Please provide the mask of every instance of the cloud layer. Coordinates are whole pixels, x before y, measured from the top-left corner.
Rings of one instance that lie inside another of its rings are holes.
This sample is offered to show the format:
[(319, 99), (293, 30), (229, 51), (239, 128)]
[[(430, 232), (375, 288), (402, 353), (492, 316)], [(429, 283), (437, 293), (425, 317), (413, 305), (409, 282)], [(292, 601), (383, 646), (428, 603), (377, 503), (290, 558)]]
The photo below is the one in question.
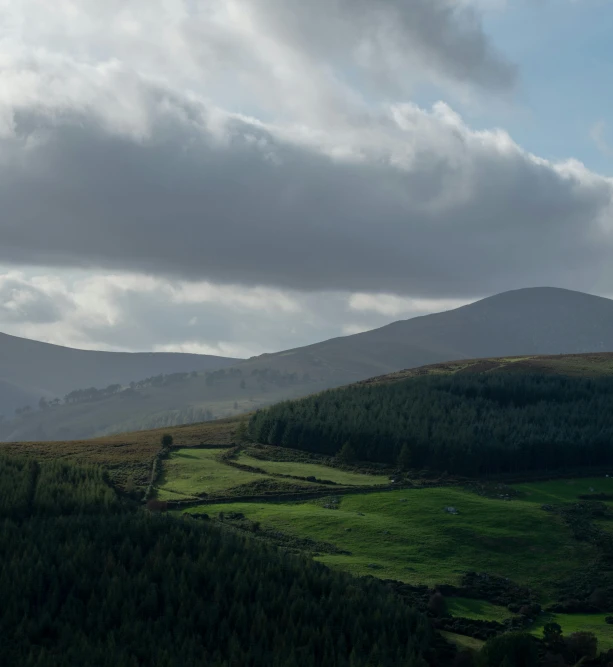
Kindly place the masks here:
[(61, 272), (53, 276), (39, 271), (17, 271), (0, 268), (0, 330), (15, 335), (79, 348), (130, 351), (143, 350), (189, 352), (245, 357), (306, 344), (383, 325), (391, 318), (409, 317), (454, 307), (460, 303), (439, 301), (423, 302), (386, 295), (327, 293), (323, 295), (235, 285), (216, 285), (203, 281), (170, 280), (137, 274), (100, 274), (89, 272)]
[[(204, 3), (174, 0), (120, 2), (23, 0), (0, 8), (0, 191), (0, 263), (91, 270), (93, 282), (113, 292), (91, 326), (130, 321), (126, 293), (148, 314), (157, 299), (180, 307), (185, 322), (199, 322), (209, 308), (207, 344), (196, 330), (175, 340), (170, 330), (148, 345), (247, 345), (229, 322), (240, 307), (269, 314), (258, 299), (274, 304), (274, 321), (288, 321), (288, 332), (309, 312), (307, 292), (331, 293), (317, 302), (322, 311), (341, 298), (345, 320), (316, 330), (333, 335), (379, 322), (353, 317), (356, 312), (392, 317), (420, 310), (412, 300), (467, 300), (514, 287), (549, 284), (601, 292), (612, 280), (612, 182), (571, 160), (554, 165), (527, 152), (501, 129), (473, 130), (445, 101), (424, 109), (410, 101), (415, 87), (426, 83), (450, 98), (512, 93), (518, 81), (515, 69), (488, 40), (473, 4), (438, 0), (214, 0)], [(28, 332), (71, 317), (77, 292), (17, 278), (9, 272), (1, 287), (3, 321), (27, 321)], [(126, 289), (101, 277), (110, 272), (130, 284), (125, 272), (138, 272), (139, 287)], [(66, 334), (69, 340), (88, 339), (87, 326)], [(210, 299), (190, 301), (189, 293), (209, 289)], [(214, 330), (219, 321), (228, 322), (223, 334)], [(101, 344), (116, 345), (108, 335)]]

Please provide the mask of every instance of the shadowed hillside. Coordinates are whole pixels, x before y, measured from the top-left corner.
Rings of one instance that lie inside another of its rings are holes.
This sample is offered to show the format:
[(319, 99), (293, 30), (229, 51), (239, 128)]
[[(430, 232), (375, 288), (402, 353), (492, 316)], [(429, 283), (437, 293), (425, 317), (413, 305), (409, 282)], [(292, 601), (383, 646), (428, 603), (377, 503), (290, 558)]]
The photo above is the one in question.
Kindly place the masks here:
[(49, 398), (60, 397), (73, 390), (86, 387), (104, 388), (112, 384), (127, 384), (153, 375), (218, 369), (236, 362), (236, 359), (206, 355), (175, 353), (131, 353), (79, 350), (21, 338), (0, 333), (0, 413), (7, 417), (11, 416), (15, 409), (28, 405), (35, 406), (41, 397)]
[(613, 353), (480, 359), (432, 365), (383, 376), (295, 401), (286, 401), (254, 414), (250, 420), (249, 433), (255, 441), (326, 455), (421, 469), (429, 469), (470, 476), (588, 468), (613, 465)]

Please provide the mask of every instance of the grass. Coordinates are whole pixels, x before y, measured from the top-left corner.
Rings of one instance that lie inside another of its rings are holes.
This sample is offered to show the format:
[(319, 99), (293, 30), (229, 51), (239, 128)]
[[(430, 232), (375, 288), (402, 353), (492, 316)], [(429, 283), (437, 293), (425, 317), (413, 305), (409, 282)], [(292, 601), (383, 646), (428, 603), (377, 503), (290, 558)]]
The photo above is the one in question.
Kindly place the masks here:
[(474, 651), (479, 651), (483, 646), (485, 642), (481, 640), (447, 631), (439, 631), (441, 635), (454, 644), (461, 650), (466, 649)]
[[(539, 591), (544, 599), (548, 599), (554, 579), (564, 579), (580, 568), (585, 559), (593, 555), (592, 547), (574, 541), (558, 516), (543, 511), (532, 503), (517, 501), (505, 502), (484, 498), (453, 487), (345, 495), (338, 509), (327, 509), (317, 502), (277, 504), (265, 503), (237, 503), (207, 506), (206, 512), (213, 515), (220, 511), (236, 511), (267, 526), (292, 535), (330, 542), (352, 555), (324, 554), (317, 558), (330, 566), (341, 568), (357, 575), (369, 574), (414, 583), (459, 583), (462, 572), (470, 570), (484, 571), (506, 577)], [(447, 514), (443, 508), (449, 505), (456, 506), (459, 515)]]
[(146, 486), (150, 478), (152, 462), (160, 447), (159, 441), (134, 439), (131, 435), (117, 436), (96, 440), (52, 442), (0, 443), (0, 451), (10, 454), (30, 456), (39, 460), (64, 460), (80, 464), (99, 465), (107, 470), (113, 482), (122, 487), (130, 481), (137, 486)]
[(613, 353), (587, 353), (585, 354), (537, 355), (468, 359), (431, 364), (378, 376), (360, 382), (357, 384), (374, 384), (394, 382), (424, 375), (434, 375), (472, 372), (477, 373), (486, 372), (543, 373), (587, 377), (607, 376), (613, 374)]
[(533, 635), (541, 637), (544, 625), (549, 622), (556, 622), (562, 627), (563, 633), (566, 636), (579, 631), (585, 631), (592, 632), (597, 636), (599, 651), (606, 651), (613, 648), (613, 625), (606, 624), (605, 617), (609, 614), (543, 614), (536, 621), (534, 627), (530, 630)]
[(530, 503), (547, 504), (557, 504), (577, 501), (580, 494), (599, 493), (608, 493), (613, 494), (613, 478), (603, 476), (574, 479), (560, 479), (549, 481), (512, 485), (522, 493), (522, 500)]
[(346, 471), (328, 466), (319, 465), (315, 463), (306, 463), (290, 461), (275, 461), (258, 459), (242, 453), (238, 459), (238, 463), (260, 468), (271, 474), (279, 474), (306, 477), (313, 476), (319, 479), (326, 479), (342, 485), (355, 486), (370, 486), (380, 484), (389, 484), (388, 475), (371, 475)]
[(212, 494), (227, 490), (240, 485), (262, 479), (266, 480), (267, 476), (243, 471), (227, 465), (218, 460), (219, 455), (225, 452), (225, 449), (208, 449), (184, 448), (172, 452), (168, 460), (164, 461), (163, 473), (157, 487), (159, 499), (166, 500), (177, 500), (194, 498), (201, 493)]
[(449, 612), (454, 616), (478, 620), (495, 620), (501, 622), (514, 615), (506, 608), (492, 604), (484, 600), (479, 600), (459, 597), (447, 598), (447, 607)]
[(29, 455), (40, 460), (53, 459), (62, 459), (77, 463), (99, 465), (107, 469), (114, 482), (123, 488), (130, 479), (138, 486), (146, 486), (149, 481), (153, 459), (159, 450), (162, 435), (169, 432), (173, 437), (175, 444), (189, 446), (203, 444), (225, 445), (233, 443), (236, 438), (236, 430), (242, 418), (229, 418), (210, 422), (142, 431), (90, 439), (41, 442), (0, 443), (1, 450), (9, 454)]

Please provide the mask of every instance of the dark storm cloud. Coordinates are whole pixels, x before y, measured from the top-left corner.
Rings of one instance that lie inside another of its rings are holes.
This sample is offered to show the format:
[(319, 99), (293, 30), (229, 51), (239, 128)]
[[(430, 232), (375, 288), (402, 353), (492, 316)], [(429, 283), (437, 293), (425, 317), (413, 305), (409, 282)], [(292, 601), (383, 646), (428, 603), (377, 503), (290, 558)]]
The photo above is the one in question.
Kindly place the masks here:
[(411, 106), (398, 111), (397, 125), (381, 127), (381, 148), (360, 150), (360, 136), (354, 140), (359, 157), (335, 158), (328, 155), (331, 150), (250, 121), (225, 117), (197, 103), (166, 97), (162, 105), (152, 92), (148, 100), (157, 99), (149, 112), (147, 137), (138, 138), (105, 129), (89, 114), (47, 117), (29, 112), (16, 115), (17, 136), (4, 140), (0, 162), (0, 261), (87, 267), (113, 267), (222, 282), (271, 285), (310, 290), (384, 291), (429, 296), (470, 296), (528, 284), (587, 284), (610, 277), (611, 182), (575, 165), (556, 167), (523, 153), (502, 134), (473, 134), (443, 105), (430, 114)]

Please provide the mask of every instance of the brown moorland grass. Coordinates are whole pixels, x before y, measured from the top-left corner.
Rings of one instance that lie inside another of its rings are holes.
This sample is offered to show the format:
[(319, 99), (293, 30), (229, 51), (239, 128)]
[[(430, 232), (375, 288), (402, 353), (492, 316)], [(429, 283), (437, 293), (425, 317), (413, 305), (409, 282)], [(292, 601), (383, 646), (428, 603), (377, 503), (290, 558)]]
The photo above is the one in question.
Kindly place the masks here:
[(40, 460), (53, 459), (63, 459), (85, 464), (99, 465), (107, 469), (113, 481), (123, 487), (131, 480), (137, 486), (144, 486), (149, 483), (153, 459), (160, 450), (162, 434), (172, 434), (174, 444), (183, 447), (189, 447), (201, 445), (229, 445), (235, 442), (237, 427), (247, 417), (234, 417), (201, 423), (148, 430), (84, 440), (73, 440), (46, 442), (26, 442), (0, 443), (1, 450), (7, 453), (32, 456)]
[(595, 377), (613, 375), (613, 352), (592, 353), (548, 355), (529, 355), (508, 357), (469, 359), (426, 365), (416, 368), (411, 368), (361, 381), (355, 384), (382, 384), (405, 380), (409, 378), (430, 375), (469, 373), (513, 372), (543, 374), (553, 374), (586, 377)]

